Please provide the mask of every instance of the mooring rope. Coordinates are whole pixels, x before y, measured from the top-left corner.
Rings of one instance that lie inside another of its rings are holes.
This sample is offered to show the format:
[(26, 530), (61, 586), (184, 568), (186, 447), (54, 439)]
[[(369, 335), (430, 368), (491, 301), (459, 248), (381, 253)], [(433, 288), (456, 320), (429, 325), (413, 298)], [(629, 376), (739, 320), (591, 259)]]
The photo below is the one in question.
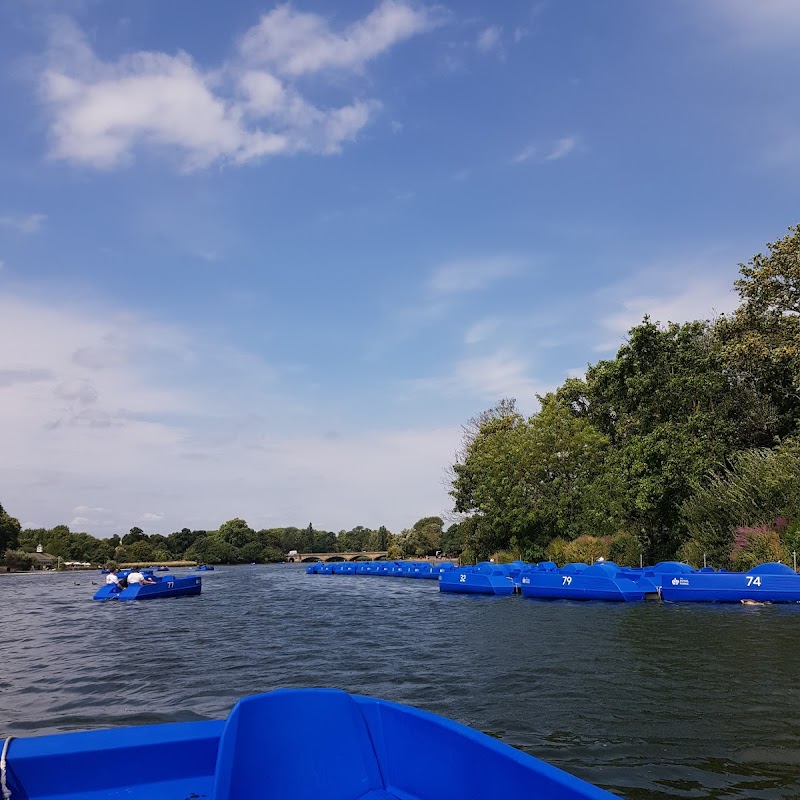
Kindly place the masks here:
[(0, 757), (0, 788), (2, 791), (3, 800), (11, 800), (11, 792), (7, 785), (7, 755), (10, 743), (14, 737), (9, 736), (5, 740)]

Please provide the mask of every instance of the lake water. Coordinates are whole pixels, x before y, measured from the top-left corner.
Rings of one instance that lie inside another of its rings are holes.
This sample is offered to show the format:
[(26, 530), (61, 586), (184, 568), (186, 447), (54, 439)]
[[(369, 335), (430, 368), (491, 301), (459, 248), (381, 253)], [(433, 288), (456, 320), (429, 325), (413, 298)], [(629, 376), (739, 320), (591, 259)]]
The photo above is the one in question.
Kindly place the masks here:
[(384, 577), (307, 575), (300, 565), (222, 567), (204, 575), (201, 596), (136, 603), (92, 603), (91, 596), (105, 576), (89, 572), (0, 576), (0, 734), (20, 736), (121, 725), (222, 718), (239, 697), (280, 687), (328, 686), (407, 703), (463, 722), (632, 800), (671, 798), (800, 799), (800, 607), (536, 602), (519, 597), (495, 598), (440, 594), (435, 582)]

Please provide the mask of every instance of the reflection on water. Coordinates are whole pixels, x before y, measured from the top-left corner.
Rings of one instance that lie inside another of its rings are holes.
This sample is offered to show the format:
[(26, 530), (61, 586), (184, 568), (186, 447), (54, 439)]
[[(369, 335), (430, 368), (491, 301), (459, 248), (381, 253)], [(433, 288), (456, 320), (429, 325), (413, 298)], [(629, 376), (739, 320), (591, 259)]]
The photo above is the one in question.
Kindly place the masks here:
[(672, 798), (734, 798), (785, 800), (800, 798), (800, 702), (795, 691), (800, 672), (800, 607), (572, 603), (440, 594), (434, 582), (367, 576), (311, 576), (295, 565), (224, 568), (204, 575), (202, 596), (126, 604), (90, 602), (99, 573), (0, 576), (0, 734), (24, 735), (100, 727), (224, 717), (238, 697), (282, 686), (329, 686), (406, 703), (457, 719), (633, 800)]

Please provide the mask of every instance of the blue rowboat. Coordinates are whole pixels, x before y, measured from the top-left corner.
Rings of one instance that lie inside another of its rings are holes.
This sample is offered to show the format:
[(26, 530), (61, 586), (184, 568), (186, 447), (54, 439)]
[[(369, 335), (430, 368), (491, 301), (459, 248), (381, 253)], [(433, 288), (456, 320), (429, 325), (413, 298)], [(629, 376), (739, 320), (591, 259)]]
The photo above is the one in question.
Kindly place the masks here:
[(502, 569), (493, 565), (488, 568), (484, 566), (478, 565), (474, 567), (465, 567), (444, 572), (439, 575), (439, 588), (440, 592), (472, 594), (499, 595), (503, 596), (515, 594), (515, 585), (513, 579)]
[(194, 571), (214, 571), (215, 567), (203, 564), (194, 568)]
[(121, 590), (114, 584), (107, 584), (99, 588), (92, 599), (97, 601), (114, 600), (127, 601), (153, 599), (165, 597), (174, 597), (200, 594), (202, 578), (193, 576), (179, 577), (170, 574), (159, 576), (143, 573), (157, 582), (153, 584), (133, 584)]
[(755, 567), (747, 572), (704, 571), (676, 574), (665, 573), (660, 576), (660, 593), (663, 600), (668, 602), (775, 603), (800, 603), (800, 576), (787, 565), (775, 562), (770, 562)]
[(152, 800), (203, 798), (210, 800), (252, 800), (257, 797), (290, 800), (463, 800), (503, 798), (554, 800), (615, 800), (613, 795), (471, 728), (411, 707), (328, 689), (280, 690), (239, 700), (225, 720), (121, 728), (7, 740), (2, 743), (2, 784), (11, 800), (68, 800), (137, 797)]
[(614, 562), (604, 562), (581, 568), (585, 565), (571, 565), (572, 569), (568, 571), (553, 572), (548, 570), (532, 570), (520, 574), (520, 592), (525, 597), (540, 599), (562, 599), (616, 601), (630, 602), (643, 601), (647, 592), (646, 587), (640, 585), (627, 577)]

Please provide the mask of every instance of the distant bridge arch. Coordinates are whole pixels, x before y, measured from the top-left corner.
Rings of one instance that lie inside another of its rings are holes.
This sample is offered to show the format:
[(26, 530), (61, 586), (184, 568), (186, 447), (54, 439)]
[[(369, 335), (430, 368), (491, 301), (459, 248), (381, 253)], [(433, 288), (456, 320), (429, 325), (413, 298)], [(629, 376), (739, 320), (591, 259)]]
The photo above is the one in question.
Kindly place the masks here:
[(385, 560), (389, 551), (373, 551), (365, 552), (361, 552), (325, 553), (297, 553), (287, 554), (286, 561), (290, 563), (335, 562), (352, 561), (376, 561)]

